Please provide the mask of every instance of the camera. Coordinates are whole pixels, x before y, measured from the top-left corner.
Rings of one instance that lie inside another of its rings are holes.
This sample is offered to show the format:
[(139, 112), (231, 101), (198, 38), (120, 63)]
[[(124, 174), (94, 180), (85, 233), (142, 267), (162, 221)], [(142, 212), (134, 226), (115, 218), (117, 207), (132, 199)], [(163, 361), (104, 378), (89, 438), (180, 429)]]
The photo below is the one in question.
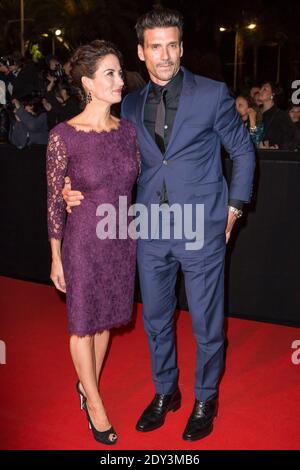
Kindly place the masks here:
[(64, 71), (62, 66), (60, 65), (62, 64), (56, 64), (55, 69), (50, 69), (48, 70), (48, 74), (58, 79), (61, 78), (63, 78), (64, 74)]

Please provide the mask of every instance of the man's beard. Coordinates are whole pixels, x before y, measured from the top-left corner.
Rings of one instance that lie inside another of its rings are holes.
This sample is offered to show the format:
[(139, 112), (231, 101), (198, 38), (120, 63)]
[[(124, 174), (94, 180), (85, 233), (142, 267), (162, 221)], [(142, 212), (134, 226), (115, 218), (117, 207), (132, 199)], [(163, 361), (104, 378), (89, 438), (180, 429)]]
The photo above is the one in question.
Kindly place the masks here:
[[(175, 76), (178, 71), (179, 67), (179, 63), (177, 68), (176, 64), (172, 62), (167, 62), (157, 65), (156, 68), (157, 78), (158, 78), (163, 81), (169, 81)], [(164, 70), (163, 66), (167, 67)]]

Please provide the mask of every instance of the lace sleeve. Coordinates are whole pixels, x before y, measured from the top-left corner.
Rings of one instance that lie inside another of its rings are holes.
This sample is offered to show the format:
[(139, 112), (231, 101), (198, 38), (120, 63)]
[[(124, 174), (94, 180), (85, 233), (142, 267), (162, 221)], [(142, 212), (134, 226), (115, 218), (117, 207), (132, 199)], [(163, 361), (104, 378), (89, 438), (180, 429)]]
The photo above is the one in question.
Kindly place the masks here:
[(48, 188), (47, 200), (48, 210), (48, 237), (60, 240), (63, 238), (63, 234), (66, 216), (65, 203), (62, 196), (62, 190), (64, 186), (64, 178), (66, 174), (67, 166), (67, 153), (65, 144), (60, 135), (54, 131), (49, 136), (46, 158), (47, 186)]

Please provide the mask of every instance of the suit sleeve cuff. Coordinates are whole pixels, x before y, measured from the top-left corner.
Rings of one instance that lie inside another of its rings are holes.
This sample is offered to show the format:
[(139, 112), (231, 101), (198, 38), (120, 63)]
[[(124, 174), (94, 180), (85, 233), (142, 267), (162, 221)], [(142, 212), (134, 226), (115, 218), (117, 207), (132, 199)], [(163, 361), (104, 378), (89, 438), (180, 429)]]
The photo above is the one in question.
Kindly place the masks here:
[(239, 210), (242, 210), (244, 205), (244, 202), (239, 200), (231, 199), (230, 198), (228, 203), (230, 207), (231, 206)]

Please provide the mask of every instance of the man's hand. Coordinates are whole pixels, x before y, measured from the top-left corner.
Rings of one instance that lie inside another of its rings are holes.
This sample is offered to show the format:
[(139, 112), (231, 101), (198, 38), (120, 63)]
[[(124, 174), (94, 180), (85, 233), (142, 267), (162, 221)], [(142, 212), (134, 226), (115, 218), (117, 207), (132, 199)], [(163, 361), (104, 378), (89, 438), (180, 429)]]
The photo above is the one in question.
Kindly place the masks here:
[(16, 107), (14, 108), (19, 109), (21, 107), (21, 103), (15, 98), (11, 100), (11, 103)]
[(72, 191), (71, 188), (71, 181), (69, 177), (65, 177), (65, 184), (62, 193), (64, 199), (67, 205), (66, 209), (68, 213), (71, 213), (72, 211), (71, 207), (77, 206), (81, 204), (81, 200), (85, 199), (84, 198), (84, 197), (80, 191)]
[(42, 103), (46, 111), (49, 111), (47, 112), (51, 111), (52, 107), (50, 103), (44, 98), (42, 99)]
[(259, 147), (259, 148), (264, 149), (279, 149), (279, 146), (276, 144), (272, 146), (269, 145), (269, 141), (268, 140), (266, 141), (260, 142)]
[(50, 92), (51, 92), (54, 87), (56, 83), (56, 77), (49, 74), (48, 73), (47, 77), (46, 77), (49, 82), (47, 86), (47, 91)]
[(237, 218), (234, 214), (234, 213), (229, 210), (228, 211), (228, 217), (226, 231), (226, 244), (227, 244), (230, 238), (232, 229), (234, 225), (235, 221), (236, 223)]

